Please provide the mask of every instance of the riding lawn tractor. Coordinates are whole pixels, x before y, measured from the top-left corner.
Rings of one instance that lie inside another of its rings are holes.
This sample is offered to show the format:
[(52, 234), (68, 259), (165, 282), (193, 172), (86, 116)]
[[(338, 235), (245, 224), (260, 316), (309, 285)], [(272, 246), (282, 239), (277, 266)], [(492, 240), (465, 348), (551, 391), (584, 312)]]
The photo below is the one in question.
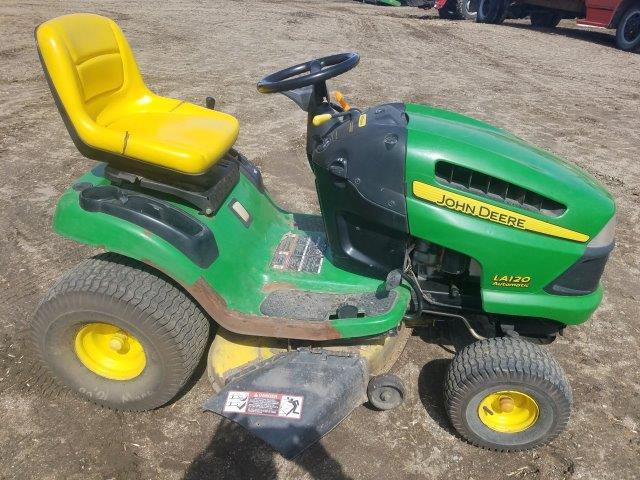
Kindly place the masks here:
[(258, 82), (259, 93), (281, 93), (307, 113), (306, 158), (314, 174), (321, 215), (288, 212), (277, 206), (266, 189), (259, 169), (233, 147), (240, 127), (237, 118), (217, 110), (211, 97), (204, 107), (157, 95), (146, 87), (122, 30), (110, 19), (94, 14), (72, 14), (49, 20), (36, 28), (37, 49), (55, 102), (77, 150), (98, 163), (63, 192), (52, 219), (55, 231), (71, 240), (105, 250), (66, 273), (42, 300), (28, 328), (34, 353), (54, 379), (97, 404), (120, 410), (147, 410), (164, 406), (183, 390), (207, 350), (207, 370), (214, 392), (204, 408), (238, 423), (290, 458), (321, 438), (364, 401), (381, 411), (399, 406), (408, 393), (399, 378), (389, 373), (412, 331), (443, 324), (466, 335), (447, 371), (443, 397), (452, 425), (461, 436), (475, 445), (502, 451), (527, 449), (550, 441), (564, 429), (570, 415), (572, 394), (563, 370), (543, 347), (569, 326), (586, 322), (603, 298), (600, 278), (614, 243), (615, 205), (609, 193), (590, 175), (503, 130), (449, 111), (400, 101), (363, 108), (352, 107), (339, 92), (331, 94), (325, 82), (354, 68), (360, 60), (356, 53), (333, 54), (271, 73)]

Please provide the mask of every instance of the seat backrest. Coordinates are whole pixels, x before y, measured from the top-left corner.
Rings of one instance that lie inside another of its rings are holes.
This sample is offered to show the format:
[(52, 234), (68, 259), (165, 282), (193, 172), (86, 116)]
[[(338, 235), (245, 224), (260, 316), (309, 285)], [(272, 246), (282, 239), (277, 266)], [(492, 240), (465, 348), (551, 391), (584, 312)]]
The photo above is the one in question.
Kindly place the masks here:
[(111, 103), (124, 98), (144, 96), (148, 91), (143, 81), (129, 45), (118, 25), (111, 19), (94, 14), (83, 13), (62, 16), (47, 21), (36, 28), (36, 39), (41, 60), (53, 92), (60, 104), (58, 105), (64, 118), (65, 113), (73, 128), (86, 144), (92, 145), (91, 137), (98, 135), (96, 120), (101, 111)]

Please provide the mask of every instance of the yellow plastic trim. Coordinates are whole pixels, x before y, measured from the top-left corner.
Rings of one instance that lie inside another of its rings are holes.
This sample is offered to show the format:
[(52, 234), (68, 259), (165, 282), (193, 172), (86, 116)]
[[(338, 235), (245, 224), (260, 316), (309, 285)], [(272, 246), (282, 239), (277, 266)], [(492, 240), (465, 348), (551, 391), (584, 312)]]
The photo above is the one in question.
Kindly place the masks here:
[[(267, 337), (256, 337), (237, 334), (219, 327), (210, 349), (208, 356), (207, 369), (210, 377), (214, 382), (215, 388), (222, 388), (229, 377), (235, 374), (241, 369), (268, 359), (274, 355), (288, 351), (288, 345), (286, 340)], [(308, 346), (318, 346), (331, 351), (349, 352), (357, 354), (368, 363), (370, 374), (375, 375), (386, 373), (395, 362), (401, 353), (409, 337), (411, 329), (403, 326), (395, 336), (355, 339), (350, 344), (326, 342), (313, 343)]]
[(315, 126), (319, 126), (325, 123), (331, 119), (333, 115), (329, 114), (322, 114), (318, 115), (315, 115), (312, 120), (313, 125)]
[(36, 38), (44, 66), (76, 133), (84, 143), (95, 149), (124, 156), (187, 174), (201, 174), (222, 158), (235, 142), (239, 131), (238, 121), (231, 115), (154, 94), (145, 85), (128, 42), (117, 24), (110, 19), (99, 15), (82, 13), (62, 16), (43, 23), (36, 29)]
[(132, 335), (116, 326), (105, 323), (95, 322), (84, 325), (76, 334), (74, 345), (76, 354), (81, 363), (92, 372), (107, 379), (124, 381), (132, 379), (140, 375), (146, 366), (146, 357), (144, 349), (138, 340)]
[(503, 208), (418, 181), (413, 181), (413, 192), (416, 197), (426, 200), (439, 206), (514, 228), (543, 234), (560, 238), (581, 242), (589, 241), (590, 236)]
[(539, 417), (539, 408), (537, 402), (531, 397), (523, 392), (512, 390), (500, 391), (487, 395), (480, 403), (478, 407), (478, 415), (482, 423), (492, 430), (503, 433), (517, 433), (526, 430), (536, 423)]

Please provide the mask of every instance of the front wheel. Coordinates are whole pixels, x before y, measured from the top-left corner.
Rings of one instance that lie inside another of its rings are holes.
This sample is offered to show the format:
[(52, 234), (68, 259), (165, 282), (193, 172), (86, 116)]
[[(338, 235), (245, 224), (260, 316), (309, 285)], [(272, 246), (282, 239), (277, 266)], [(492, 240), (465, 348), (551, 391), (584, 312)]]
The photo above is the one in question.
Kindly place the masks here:
[(145, 265), (114, 254), (104, 254), (85, 261), (67, 274), (54, 286), (38, 308), (28, 328), (31, 345), (41, 364), (53, 378), (95, 403), (119, 410), (147, 410), (161, 406), (176, 396), (193, 373), (202, 355), (208, 339), (209, 321), (197, 305), (180, 289), (167, 278)]
[(571, 412), (572, 394), (564, 372), (558, 363), (542, 348), (519, 339), (505, 337), (487, 339), (467, 346), (456, 355), (448, 369), (445, 386), (445, 402), (448, 415), (454, 427), (462, 437), (474, 445), (498, 451), (515, 451), (526, 450), (549, 442), (564, 430)]
[(538, 28), (554, 28), (558, 25), (562, 18), (560, 14), (556, 12), (550, 11), (537, 11), (531, 13), (530, 17), (530, 21), (532, 26)]
[(622, 50), (629, 51), (633, 51), (640, 48), (640, 5), (634, 5), (627, 10), (623, 15), (617, 27), (616, 34), (616, 45)]

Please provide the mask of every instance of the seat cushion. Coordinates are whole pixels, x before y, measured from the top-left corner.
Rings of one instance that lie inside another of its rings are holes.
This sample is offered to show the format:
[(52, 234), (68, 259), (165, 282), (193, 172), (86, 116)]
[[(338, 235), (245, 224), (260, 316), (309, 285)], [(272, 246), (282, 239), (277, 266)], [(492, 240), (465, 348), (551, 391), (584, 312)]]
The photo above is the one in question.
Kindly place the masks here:
[(105, 126), (109, 129), (125, 133), (125, 140), (122, 153), (125, 156), (170, 169), (189, 174), (201, 174), (215, 163), (233, 146), (239, 131), (239, 124), (234, 116), (184, 102), (170, 111), (145, 111), (124, 116)]

